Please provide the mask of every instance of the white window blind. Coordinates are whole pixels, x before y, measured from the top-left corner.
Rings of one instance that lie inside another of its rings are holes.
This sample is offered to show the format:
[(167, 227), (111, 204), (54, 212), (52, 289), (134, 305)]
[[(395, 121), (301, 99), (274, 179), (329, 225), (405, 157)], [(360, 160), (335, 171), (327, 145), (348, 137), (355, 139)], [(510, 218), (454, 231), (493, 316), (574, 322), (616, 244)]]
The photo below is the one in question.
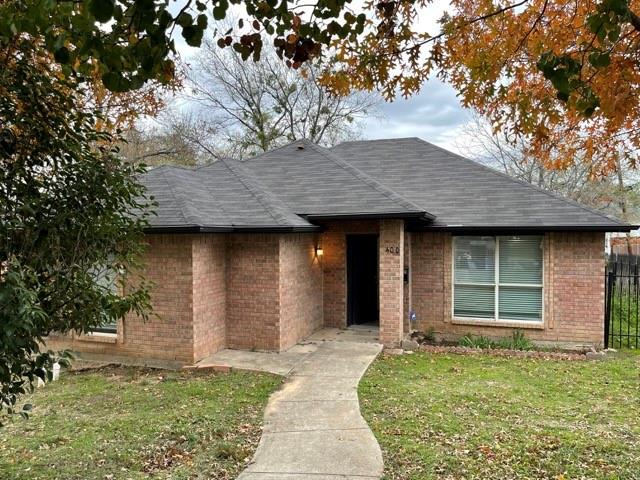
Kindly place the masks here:
[(542, 321), (543, 258), (541, 236), (459, 236), (454, 238), (454, 276), (453, 313), (455, 317), (495, 320), (522, 321)]

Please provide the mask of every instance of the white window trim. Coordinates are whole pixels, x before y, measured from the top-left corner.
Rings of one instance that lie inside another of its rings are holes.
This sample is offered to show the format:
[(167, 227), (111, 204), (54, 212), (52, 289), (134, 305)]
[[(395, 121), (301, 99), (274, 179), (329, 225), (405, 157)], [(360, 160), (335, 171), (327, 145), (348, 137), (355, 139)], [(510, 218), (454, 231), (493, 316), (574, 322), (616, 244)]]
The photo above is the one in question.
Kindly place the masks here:
[[(518, 236), (537, 236), (541, 238), (542, 260), (541, 284), (527, 284), (499, 283), (499, 239), (511, 237), (515, 235), (452, 235), (451, 262), (451, 316), (453, 324), (472, 325), (495, 326), (518, 328), (526, 328), (543, 329), (545, 325), (545, 244), (543, 235), (516, 235)], [(495, 238), (494, 265), (494, 283), (455, 282), (455, 266), (456, 250), (455, 237), (482, 236)], [(505, 319), (499, 318), (499, 290), (500, 286), (507, 287), (514, 287), (537, 288), (541, 289), (541, 297), (542, 301), (541, 310), (541, 320), (527, 320)], [(494, 297), (495, 313), (493, 318), (455, 316), (455, 285), (467, 285), (490, 286), (495, 288)]]

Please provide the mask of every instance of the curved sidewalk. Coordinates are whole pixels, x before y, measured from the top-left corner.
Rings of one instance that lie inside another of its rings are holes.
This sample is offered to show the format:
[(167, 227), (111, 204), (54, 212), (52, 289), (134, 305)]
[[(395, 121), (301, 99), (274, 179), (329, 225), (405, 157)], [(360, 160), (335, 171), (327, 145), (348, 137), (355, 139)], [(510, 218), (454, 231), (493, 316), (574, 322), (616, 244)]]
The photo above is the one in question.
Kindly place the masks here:
[(281, 389), (272, 395), (266, 408), (262, 438), (252, 461), (237, 479), (242, 480), (332, 480), (341, 479), (356, 480), (378, 480), (382, 474), (383, 465), (381, 452), (378, 443), (360, 413), (357, 392), (357, 386), (362, 375), (381, 350), (381, 346), (377, 344), (346, 341), (325, 341), (311, 343), (306, 353), (293, 367)]

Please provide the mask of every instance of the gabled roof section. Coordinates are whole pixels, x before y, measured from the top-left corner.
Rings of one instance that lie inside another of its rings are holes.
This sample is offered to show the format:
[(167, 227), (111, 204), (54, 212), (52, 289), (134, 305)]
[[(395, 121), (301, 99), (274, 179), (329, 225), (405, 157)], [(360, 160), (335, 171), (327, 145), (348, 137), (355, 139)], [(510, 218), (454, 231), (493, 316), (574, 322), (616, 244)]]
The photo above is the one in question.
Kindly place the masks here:
[(388, 188), (399, 192), (413, 203), (435, 215), (435, 221), (427, 227), (455, 230), (474, 229), (581, 229), (611, 231), (630, 229), (634, 227), (584, 206), (533, 186), (417, 138), (403, 138), (384, 140), (346, 142), (331, 149), (333, 153), (348, 161), (352, 165), (384, 184)]
[(238, 163), (232, 160), (224, 160), (204, 167), (193, 169), (165, 166), (151, 170), (142, 176), (142, 181), (158, 203), (156, 210), (157, 215), (151, 218), (151, 230), (158, 231), (231, 232), (236, 231), (313, 231), (319, 228), (291, 212), (281, 201), (267, 191), (264, 186)]
[(405, 198), (378, 180), (357, 168), (349, 162), (326, 149), (306, 140), (301, 140), (244, 161), (243, 164), (254, 176), (259, 178), (268, 189), (297, 214), (309, 219), (395, 216), (428, 219), (433, 218), (425, 209)]

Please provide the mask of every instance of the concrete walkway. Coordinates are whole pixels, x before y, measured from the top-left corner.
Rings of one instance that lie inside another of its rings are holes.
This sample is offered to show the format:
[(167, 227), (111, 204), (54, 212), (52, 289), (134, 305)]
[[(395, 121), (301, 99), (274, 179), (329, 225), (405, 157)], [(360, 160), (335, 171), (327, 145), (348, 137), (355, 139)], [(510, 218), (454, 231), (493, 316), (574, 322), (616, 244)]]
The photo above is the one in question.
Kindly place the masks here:
[[(253, 460), (240, 476), (238, 480), (371, 480), (381, 478), (383, 467), (381, 452), (376, 440), (360, 413), (357, 392), (357, 386), (361, 377), (380, 351), (382, 346), (374, 342), (329, 340), (322, 339), (324, 333), (315, 336), (315, 340), (298, 346), (286, 353), (280, 367), (274, 367), (278, 362), (277, 358), (266, 357), (271, 367), (281, 371), (292, 365), (282, 388), (270, 398), (265, 413), (263, 434)], [(224, 351), (221, 356), (226, 356), (229, 366), (243, 368), (228, 358), (234, 354)], [(255, 355), (275, 355), (242, 352)], [(249, 359), (245, 356), (243, 362), (247, 363)]]

